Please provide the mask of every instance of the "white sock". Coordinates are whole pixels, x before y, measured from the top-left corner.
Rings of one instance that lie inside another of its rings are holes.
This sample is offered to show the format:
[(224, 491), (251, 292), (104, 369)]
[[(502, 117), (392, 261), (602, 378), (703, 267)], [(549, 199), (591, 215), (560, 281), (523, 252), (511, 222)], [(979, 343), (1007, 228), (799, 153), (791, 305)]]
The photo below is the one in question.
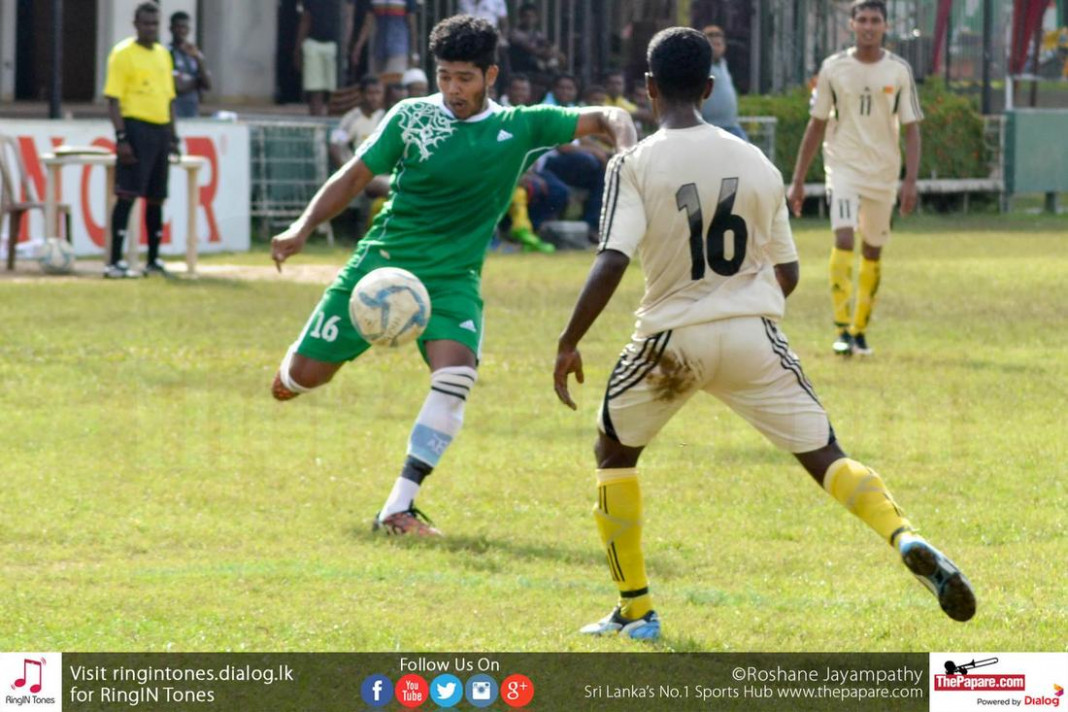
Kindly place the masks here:
[(420, 485), (403, 477), (397, 477), (390, 494), (382, 508), (379, 517), (380, 521), (393, 514), (406, 511), (410, 509), (414, 500), (420, 489)]
[(296, 343), (289, 348), (279, 368), (279, 375), (283, 386), (287, 389), (292, 392), (301, 394), (310, 392), (312, 389), (302, 386), (295, 381), (290, 374), (291, 363), (296, 350)]
[[(467, 367), (446, 367), (433, 372), (431, 376), (430, 391), (413, 426), (408, 445), (408, 462), (415, 462), (418, 470), (423, 470), (415, 479), (425, 478), (438, 463), (442, 455), (462, 427), (465, 402), (477, 378), (477, 370)], [(408, 510), (420, 488), (420, 484), (401, 475), (396, 481), (390, 495), (380, 513), (380, 518)]]

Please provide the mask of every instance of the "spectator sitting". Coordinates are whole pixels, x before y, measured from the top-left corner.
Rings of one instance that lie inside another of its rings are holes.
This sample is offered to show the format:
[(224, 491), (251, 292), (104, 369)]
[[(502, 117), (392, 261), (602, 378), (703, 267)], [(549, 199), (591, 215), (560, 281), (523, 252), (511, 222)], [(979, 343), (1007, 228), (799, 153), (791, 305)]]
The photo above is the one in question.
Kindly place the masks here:
[(647, 90), (644, 82), (636, 82), (632, 88), (630, 95), (630, 101), (637, 106), (636, 112), (632, 115), (640, 139), (646, 135), (646, 129), (655, 129), (657, 125)]
[(420, 97), (424, 97), (428, 95), (429, 89), (428, 79), (426, 74), (421, 68), (411, 68), (405, 72), (402, 78), (402, 84), (406, 87), (409, 98)]
[(338, 127), (331, 133), (330, 154), (336, 165), (341, 166), (353, 158), (353, 150), (374, 132), (384, 115), (384, 88), (378, 77), (366, 76), (359, 82), (360, 98), (358, 105), (343, 116)]
[(578, 106), (577, 102), (578, 96), (578, 84), (577, 80), (573, 75), (564, 73), (555, 77), (552, 84), (551, 90), (541, 102), (548, 105), (554, 105), (568, 107), (573, 107)]
[(399, 102), (410, 97), (409, 96), (407, 85), (397, 82), (393, 82), (386, 85), (384, 104), (385, 111), (388, 111)]
[(193, 118), (199, 116), (200, 91), (210, 91), (212, 87), (212, 79), (202, 52), (188, 40), (190, 32), (190, 15), (183, 11), (177, 11), (170, 16), (170, 30), (172, 34), (172, 41), (169, 47), (174, 66), (174, 76), (176, 96), (173, 103), (174, 114), (176, 118)]
[(618, 70), (614, 70), (607, 72), (604, 78), (604, 85), (606, 92), (606, 100), (604, 105), (621, 108), (633, 115), (638, 107), (625, 97), (625, 91), (626, 87), (624, 73)]
[(529, 78), (524, 74), (519, 73), (511, 76), (508, 86), (508, 93), (502, 97), (500, 103), (505, 106), (526, 106), (531, 104), (531, 84)]
[(608, 99), (608, 95), (606, 90), (603, 86), (594, 84), (589, 86), (586, 90), (583, 96), (583, 106), (603, 106), (607, 105)]
[[(509, 233), (511, 239), (523, 245), (524, 251), (535, 251), (549, 253), (555, 251), (555, 247), (540, 240), (535, 231), (535, 225), (532, 221), (530, 215), (535, 208), (534, 202), (548, 198), (548, 191), (543, 180), (530, 177), (529, 170), (520, 184), (516, 188), (508, 212), (510, 226)], [(513, 107), (531, 105), (531, 88), (529, 79), (524, 74), (515, 74), (510, 78), (508, 93), (501, 101), (503, 105)], [(543, 207), (538, 206), (539, 215), (546, 212)]]
[(605, 105), (621, 108), (627, 111), (635, 122), (643, 122), (649, 125), (655, 124), (655, 118), (651, 109), (643, 109), (627, 98), (625, 76), (622, 71), (614, 70), (605, 74), (605, 85), (607, 96)]
[(710, 25), (703, 30), (712, 47), (713, 59), (711, 67), (711, 75), (714, 80), (712, 92), (702, 106), (701, 111), (705, 121), (723, 129), (747, 142), (749, 138), (738, 122), (738, 104), (737, 93), (725, 59), (727, 44), (723, 30), (715, 25)]
[[(337, 128), (331, 133), (329, 151), (330, 156), (336, 165), (342, 166), (354, 157), (353, 150), (373, 134), (385, 113), (383, 106), (385, 90), (380, 80), (373, 76), (366, 76), (359, 81), (360, 98), (358, 105), (342, 117)], [(358, 226), (356, 234), (358, 238), (365, 230), (367, 225), (381, 209), (389, 192), (389, 177), (384, 175), (374, 177), (362, 193), (353, 200), (350, 207), (360, 214), (367, 216), (366, 224)]]

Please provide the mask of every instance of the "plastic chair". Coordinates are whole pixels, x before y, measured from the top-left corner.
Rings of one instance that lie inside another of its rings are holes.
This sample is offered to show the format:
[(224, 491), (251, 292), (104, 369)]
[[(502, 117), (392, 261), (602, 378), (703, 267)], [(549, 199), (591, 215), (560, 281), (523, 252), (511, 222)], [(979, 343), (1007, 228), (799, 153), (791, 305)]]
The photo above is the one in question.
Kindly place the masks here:
[[(6, 267), (9, 272), (14, 269), (16, 253), (22, 218), (29, 211), (37, 209), (44, 213), (45, 204), (39, 197), (26, 169), (17, 143), (13, 137), (0, 134), (0, 226), (6, 216), (9, 224)], [(63, 216), (67, 229), (66, 239), (70, 240), (69, 229), (70, 209), (68, 205), (57, 205), (57, 213)]]

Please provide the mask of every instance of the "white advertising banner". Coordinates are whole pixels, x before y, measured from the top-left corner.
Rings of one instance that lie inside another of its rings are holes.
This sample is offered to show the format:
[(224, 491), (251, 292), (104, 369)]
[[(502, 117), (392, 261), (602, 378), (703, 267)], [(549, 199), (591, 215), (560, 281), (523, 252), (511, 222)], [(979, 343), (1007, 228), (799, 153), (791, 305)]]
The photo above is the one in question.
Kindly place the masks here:
[[(250, 245), (250, 164), (248, 127), (243, 124), (205, 120), (178, 122), (183, 154), (203, 157), (207, 163), (199, 172), (198, 180), (200, 205), (195, 214), (198, 252), (247, 251)], [(40, 158), (61, 145), (103, 147), (114, 151), (114, 132), (110, 122), (103, 120), (16, 120), (0, 119), (0, 133), (15, 138), (29, 178), (41, 200), (45, 200), (47, 172)], [(62, 169), (57, 202), (70, 206), (72, 240), (75, 252), (79, 256), (102, 256), (106, 240), (104, 230), (108, 202), (105, 167), (70, 164)], [(172, 165), (169, 178), (169, 196), (164, 206), (164, 231), (161, 252), (166, 255), (184, 254), (186, 248), (188, 191), (185, 170)], [(42, 211), (32, 211), (24, 220), (20, 234), (20, 241), (47, 237)], [(138, 231), (140, 244), (147, 244), (143, 224)]]

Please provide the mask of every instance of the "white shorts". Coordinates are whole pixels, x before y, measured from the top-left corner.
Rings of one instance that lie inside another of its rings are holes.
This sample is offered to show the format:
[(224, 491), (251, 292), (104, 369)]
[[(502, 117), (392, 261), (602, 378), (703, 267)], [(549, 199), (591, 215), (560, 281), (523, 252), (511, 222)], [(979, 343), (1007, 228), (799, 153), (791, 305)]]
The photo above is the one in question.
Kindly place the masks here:
[(305, 39), (301, 45), (303, 66), (302, 71), (303, 91), (308, 92), (326, 91), (331, 93), (337, 89), (337, 42), (322, 42), (311, 39)]
[(599, 416), (599, 429), (608, 437), (630, 447), (646, 446), (695, 392), (704, 391), (718, 398), (760, 431), (778, 447), (794, 454), (818, 450), (833, 441), (834, 435), (829, 419), (786, 339), (771, 320), (759, 317), (744, 317), (714, 321), (664, 332), (646, 339), (635, 339), (626, 346), (610, 377)]
[(829, 187), (828, 199), (832, 230), (836, 231), (843, 228), (859, 229), (863, 242), (875, 247), (884, 247), (890, 239), (891, 218), (895, 200), (893, 193), (875, 193), (858, 189), (844, 181), (832, 183)]

